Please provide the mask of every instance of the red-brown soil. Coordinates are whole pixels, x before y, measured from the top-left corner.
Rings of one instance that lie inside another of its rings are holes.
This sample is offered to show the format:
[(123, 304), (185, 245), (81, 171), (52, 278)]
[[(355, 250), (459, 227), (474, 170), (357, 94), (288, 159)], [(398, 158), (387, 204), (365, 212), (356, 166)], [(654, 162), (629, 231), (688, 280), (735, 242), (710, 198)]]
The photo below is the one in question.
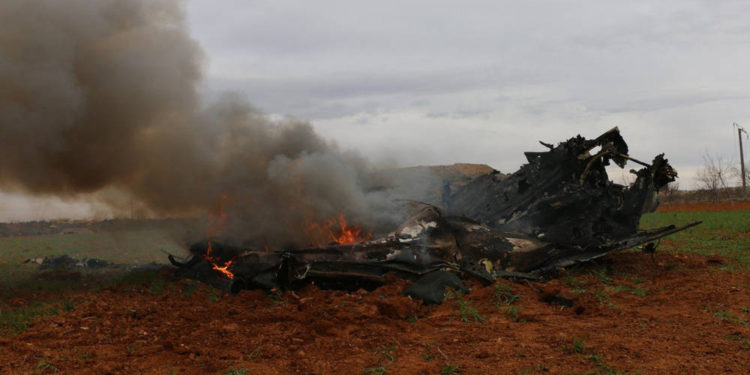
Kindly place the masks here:
[(703, 202), (681, 203), (673, 203), (660, 205), (657, 210), (659, 212), (683, 212), (706, 211), (735, 211), (750, 210), (750, 201), (723, 201), (719, 202)]
[[(74, 296), (79, 303), (73, 311), (38, 319), (24, 334), (0, 339), (0, 374), (52, 373), (73, 374), (221, 374), (230, 369), (247, 369), (247, 374), (366, 374), (439, 374), (453, 364), (463, 374), (564, 374), (593, 373), (686, 374), (747, 374), (750, 370), (750, 340), (750, 309), (750, 275), (746, 272), (728, 272), (721, 269), (722, 260), (687, 255), (622, 253), (545, 283), (517, 283), (499, 281), (519, 295), (517, 319), (495, 306), (494, 287), (472, 283), (473, 291), (463, 298), (478, 309), (484, 322), (462, 321), (455, 299), (438, 306), (425, 306), (399, 293), (407, 283), (399, 279), (373, 292), (324, 291), (313, 287), (274, 296), (260, 291), (244, 291), (235, 296), (222, 295), (203, 285), (188, 297), (185, 291), (193, 282), (183, 281), (170, 282), (156, 295), (146, 287), (116, 287)], [(543, 302), (551, 294), (573, 299), (572, 308)], [(643, 297), (632, 292), (638, 288), (648, 293)]]

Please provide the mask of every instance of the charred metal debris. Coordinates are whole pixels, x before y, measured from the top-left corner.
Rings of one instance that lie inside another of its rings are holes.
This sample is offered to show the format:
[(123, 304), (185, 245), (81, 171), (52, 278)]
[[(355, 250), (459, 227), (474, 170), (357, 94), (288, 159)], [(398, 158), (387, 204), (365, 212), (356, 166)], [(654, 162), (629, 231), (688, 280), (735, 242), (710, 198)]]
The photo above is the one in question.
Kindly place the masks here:
[[(273, 251), (247, 250), (212, 238), (191, 245), (191, 258), (183, 262), (169, 257), (179, 276), (199, 279), (234, 293), (244, 289), (295, 289), (312, 282), (320, 287), (348, 289), (372, 288), (384, 283), (389, 273), (415, 281), (404, 293), (429, 303), (442, 303), (445, 288), (465, 289), (461, 279), (469, 277), (491, 284), (497, 277), (517, 279), (542, 279), (554, 275), (556, 270), (602, 257), (613, 252), (652, 242), (701, 223), (697, 222), (681, 227), (669, 226), (647, 230), (638, 230), (641, 214), (657, 209), (657, 192), (676, 178), (677, 174), (661, 153), (650, 164), (629, 157), (627, 145), (615, 127), (594, 140), (577, 136), (555, 146), (540, 142), (548, 151), (525, 153), (528, 162), (512, 175), (504, 176), (497, 171), (477, 177), (454, 193), (443, 196), (442, 208), (419, 202), (408, 202), (405, 206), (407, 220), (392, 232), (380, 238), (360, 243)], [(609, 181), (605, 167), (611, 163), (623, 168), (628, 160), (640, 165), (642, 169), (630, 171), (637, 176), (633, 185), (625, 186)]]

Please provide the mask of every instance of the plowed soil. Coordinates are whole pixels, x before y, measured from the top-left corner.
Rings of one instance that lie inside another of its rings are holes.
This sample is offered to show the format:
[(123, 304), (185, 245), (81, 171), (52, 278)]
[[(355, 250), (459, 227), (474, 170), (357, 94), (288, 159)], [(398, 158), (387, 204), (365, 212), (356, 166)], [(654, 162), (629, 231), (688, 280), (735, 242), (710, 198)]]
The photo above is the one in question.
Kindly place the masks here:
[[(472, 291), (464, 296), (454, 296), (439, 306), (426, 306), (400, 294), (409, 282), (395, 279), (375, 291), (348, 292), (321, 290), (313, 285), (299, 291), (269, 294), (261, 291), (244, 291), (233, 297), (193, 281), (168, 279), (164, 285), (123, 285), (74, 294), (74, 310), (36, 319), (24, 333), (0, 338), (0, 374), (487, 374), (750, 374), (750, 272), (726, 259), (670, 253), (646, 254), (628, 251), (612, 255), (547, 282), (517, 283), (503, 280), (488, 286), (469, 281)], [(33, 300), (20, 298), (14, 305), (30, 304)]]
[[(425, 306), (399, 294), (406, 282), (397, 280), (372, 292), (324, 291), (312, 286), (298, 292), (269, 295), (260, 291), (245, 291), (235, 296), (221, 295), (206, 286), (191, 292), (192, 281), (170, 282), (159, 294), (144, 288), (117, 287), (75, 296), (79, 303), (73, 311), (37, 320), (24, 334), (0, 339), (0, 374), (48, 373), (81, 374), (212, 374), (230, 373), (265, 374), (437, 374), (458, 371), (462, 374), (604, 373), (677, 374), (745, 374), (750, 368), (750, 281), (748, 273), (721, 271), (722, 260), (671, 254), (657, 254), (654, 258), (640, 253), (621, 253), (594, 265), (545, 283), (520, 284), (502, 281), (497, 285), (509, 287), (519, 298), (510, 306), (518, 306), (517, 317), (496, 297), (497, 286), (472, 285), (474, 290), (460, 300), (452, 299), (439, 306)], [(552, 302), (555, 296), (569, 298), (574, 306), (566, 307)], [(460, 305), (477, 308), (477, 315), (461, 313)]]

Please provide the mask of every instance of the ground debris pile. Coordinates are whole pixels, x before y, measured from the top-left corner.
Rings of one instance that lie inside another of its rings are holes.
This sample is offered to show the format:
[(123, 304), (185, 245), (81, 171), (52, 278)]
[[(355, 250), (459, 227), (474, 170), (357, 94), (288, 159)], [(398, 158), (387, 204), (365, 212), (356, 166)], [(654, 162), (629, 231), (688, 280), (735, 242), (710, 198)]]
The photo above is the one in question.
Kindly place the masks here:
[[(640, 232), (638, 226), (641, 214), (657, 209), (657, 192), (678, 176), (662, 155), (656, 156), (650, 165), (628, 156), (628, 146), (616, 127), (591, 141), (579, 135), (555, 146), (543, 143), (549, 151), (525, 153), (529, 162), (507, 177), (495, 171), (478, 177), (456, 191), (443, 197), (443, 208), (420, 202), (405, 202), (405, 222), (388, 234), (372, 240), (337, 242), (321, 246), (285, 249), (251, 249), (212, 237), (190, 247), (192, 258), (182, 261), (168, 257), (180, 276), (199, 279), (233, 292), (245, 289), (293, 289), (312, 282), (319, 286), (342, 289), (372, 288), (383, 284), (390, 273), (416, 281), (405, 292), (428, 303), (442, 303), (446, 286), (458, 290), (465, 289), (461, 280), (467, 276), (489, 284), (499, 277), (522, 279), (539, 279), (551, 275), (558, 269), (601, 257), (609, 253), (647, 243), (698, 224), (694, 223), (679, 227), (672, 225)], [(631, 186), (619, 185), (609, 180), (605, 167), (612, 161), (622, 169), (629, 160), (643, 166), (640, 170), (630, 170), (638, 177)]]
[(116, 265), (105, 260), (94, 258), (87, 258), (79, 259), (71, 257), (66, 254), (60, 256), (37, 258), (31, 258), (24, 261), (24, 263), (31, 264), (39, 264), (39, 269), (95, 269), (115, 266)]

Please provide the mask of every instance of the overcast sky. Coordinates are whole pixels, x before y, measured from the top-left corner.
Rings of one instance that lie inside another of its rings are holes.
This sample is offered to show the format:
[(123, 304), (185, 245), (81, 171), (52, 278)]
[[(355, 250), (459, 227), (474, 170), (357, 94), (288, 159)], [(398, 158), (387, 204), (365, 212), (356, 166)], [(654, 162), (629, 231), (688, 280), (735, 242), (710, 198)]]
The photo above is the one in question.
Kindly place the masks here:
[(689, 188), (706, 152), (739, 161), (733, 122), (750, 125), (750, 2), (744, 1), (391, 1), (364, 2), (346, 1), (293, 2), (232, 0), (192, 0), (187, 7), (193, 36), (202, 44), (208, 58), (206, 93), (229, 89), (244, 93), (256, 106), (266, 112), (308, 119), (325, 135), (378, 161), (397, 159), (400, 164), (486, 163), (505, 172), (515, 170), (522, 162), (522, 151), (539, 148), (537, 141), (557, 142), (577, 134), (591, 137), (618, 125), (631, 147), (631, 155), (648, 160), (663, 151), (682, 175), (681, 184)]
[(258, 108), (270, 114), (309, 119), (320, 133), (347, 149), (354, 149), (383, 165), (448, 164), (456, 162), (486, 163), (504, 172), (515, 170), (523, 161), (522, 151), (541, 149), (536, 140), (556, 143), (577, 134), (594, 137), (616, 125), (621, 129), (633, 156), (647, 161), (663, 151), (680, 174), (680, 186), (695, 187), (694, 177), (705, 152), (738, 162), (739, 154), (733, 122), (750, 127), (750, 2), (746, 1), (428, 1), (305, 1), (191, 0), (186, 4), (192, 36), (202, 45), (206, 55), (206, 80), (202, 90), (207, 97), (228, 89), (242, 93)]

